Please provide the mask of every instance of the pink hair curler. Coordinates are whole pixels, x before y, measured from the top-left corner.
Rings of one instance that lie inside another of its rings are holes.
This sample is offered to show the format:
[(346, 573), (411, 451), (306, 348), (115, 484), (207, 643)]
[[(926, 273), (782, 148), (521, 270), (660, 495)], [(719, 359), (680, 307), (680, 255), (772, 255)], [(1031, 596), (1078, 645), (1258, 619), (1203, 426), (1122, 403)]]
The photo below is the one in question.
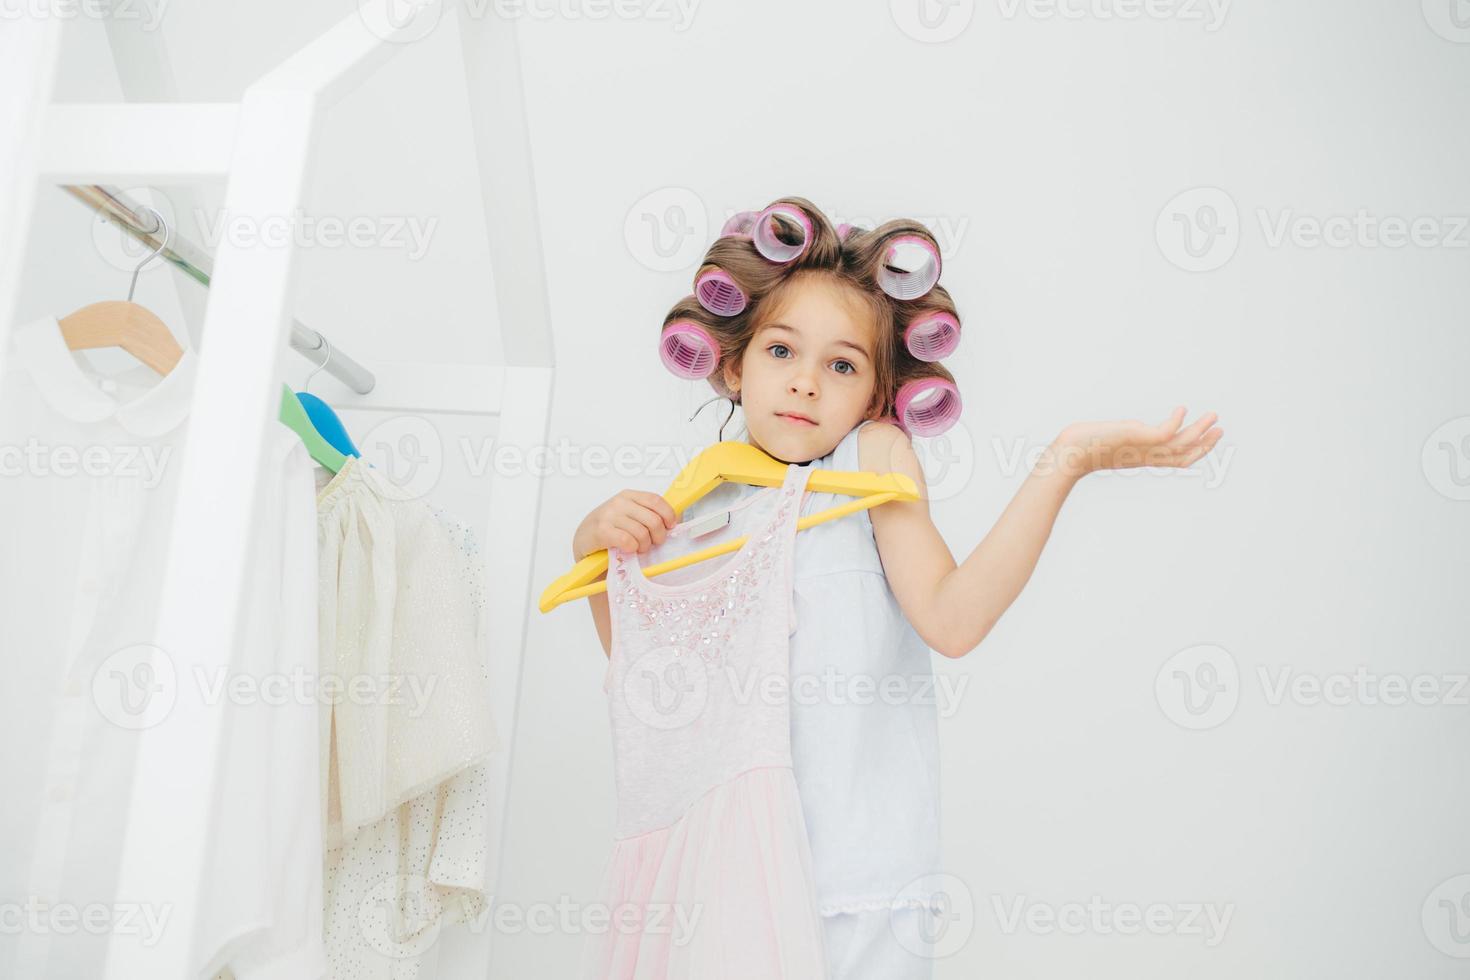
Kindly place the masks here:
[(937, 311), (917, 316), (904, 331), (904, 342), (910, 354), (920, 361), (931, 362), (938, 361), (954, 352), (958, 345), (960, 337), (960, 324), (954, 316), (942, 311)]
[(678, 320), (664, 327), (659, 346), (660, 357), (666, 367), (678, 377), (694, 380), (708, 378), (716, 369), (720, 356), (720, 348), (712, 336), (702, 327), (692, 321)]
[[(813, 237), (813, 230), (810, 220), (803, 211), (793, 205), (778, 203), (767, 208), (758, 215), (751, 231), (753, 242), (758, 252), (769, 261), (781, 264), (791, 262), (805, 253)], [(787, 242), (790, 232), (801, 231), (801, 240), (797, 243)]]
[(697, 277), (695, 285), (695, 293), (699, 302), (707, 311), (720, 316), (735, 316), (744, 310), (747, 304), (747, 296), (727, 273), (719, 269), (709, 269)]
[(757, 212), (751, 211), (741, 211), (731, 216), (722, 227), (719, 237), (733, 236), (749, 238), (757, 216)]
[(897, 300), (910, 300), (920, 298), (931, 290), (939, 278), (941, 269), (940, 255), (931, 241), (921, 235), (899, 235), (888, 243), (877, 271), (878, 283), (885, 293)]
[(895, 415), (901, 428), (912, 436), (936, 436), (949, 429), (958, 420), (962, 410), (962, 402), (957, 388), (944, 378), (930, 377), (908, 382), (901, 386), (896, 396)]
[(839, 241), (844, 240), (848, 233), (853, 230), (854, 226), (852, 224), (843, 222), (839, 224), (836, 229), (836, 234)]

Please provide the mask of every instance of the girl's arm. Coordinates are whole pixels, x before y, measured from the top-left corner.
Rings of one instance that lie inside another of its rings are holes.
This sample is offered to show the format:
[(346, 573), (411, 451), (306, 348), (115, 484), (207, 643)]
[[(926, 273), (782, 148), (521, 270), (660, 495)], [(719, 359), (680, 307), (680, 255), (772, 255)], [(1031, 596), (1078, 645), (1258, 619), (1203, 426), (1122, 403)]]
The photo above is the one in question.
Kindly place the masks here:
[(1210, 413), (1185, 430), (1178, 429), (1185, 411), (1181, 406), (1159, 427), (1133, 421), (1079, 423), (1068, 427), (1048, 447), (992, 529), (964, 561), (958, 565), (929, 515), (926, 482), (908, 437), (897, 426), (883, 422), (865, 427), (859, 438), (859, 461), (864, 471), (899, 471), (914, 479), (921, 499), (911, 502), (890, 502), (870, 510), (876, 543), (889, 585), (909, 622), (932, 649), (954, 659), (965, 655), (979, 644), (1020, 593), (1033, 572), (1063, 502), (1077, 481), (1092, 470), (1136, 466), (1188, 466), (1208, 452), (1223, 433), (1210, 427), (1216, 417)]
[[(587, 596), (595, 627), (606, 656), (610, 657), (611, 643), (611, 633), (608, 598), (605, 591)], [(584, 556), (577, 556), (574, 549), (574, 563)], [(600, 581), (606, 577), (605, 574), (594, 581)]]

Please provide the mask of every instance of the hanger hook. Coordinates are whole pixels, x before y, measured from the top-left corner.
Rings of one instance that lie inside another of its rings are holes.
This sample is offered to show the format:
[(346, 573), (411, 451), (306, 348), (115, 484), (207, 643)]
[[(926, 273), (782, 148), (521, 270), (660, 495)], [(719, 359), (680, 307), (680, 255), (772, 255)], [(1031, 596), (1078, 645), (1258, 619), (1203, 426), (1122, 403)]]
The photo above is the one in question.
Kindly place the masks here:
[(308, 374), (303, 385), (303, 391), (309, 391), (309, 385), (313, 377), (327, 366), (330, 361), (332, 353), (332, 349), (329, 341), (325, 335), (318, 334), (319, 337), (325, 350), (325, 356), (322, 362), (314, 367), (312, 371)]
[(689, 419), (692, 422), (705, 407), (711, 403), (723, 399), (729, 401), (729, 411), (725, 420), (721, 424), (719, 431), (719, 441), (724, 441), (723, 432), (725, 427), (733, 417), (737, 402), (732, 398), (722, 395), (716, 395), (699, 406)]
[(723, 432), (726, 425), (730, 422), (733, 417), (737, 402), (733, 399), (727, 399), (729, 403), (729, 410), (726, 419), (721, 424), (719, 431), (719, 441), (724, 441)]
[(156, 220), (156, 226), (148, 233), (155, 234), (161, 228), (164, 234), (160, 243), (156, 249), (143, 259), (133, 271), (127, 298), (130, 303), (133, 297), (139, 275), (143, 268), (167, 248), (170, 236), (171, 230), (160, 212), (150, 206), (142, 205), (143, 210), (150, 212)]

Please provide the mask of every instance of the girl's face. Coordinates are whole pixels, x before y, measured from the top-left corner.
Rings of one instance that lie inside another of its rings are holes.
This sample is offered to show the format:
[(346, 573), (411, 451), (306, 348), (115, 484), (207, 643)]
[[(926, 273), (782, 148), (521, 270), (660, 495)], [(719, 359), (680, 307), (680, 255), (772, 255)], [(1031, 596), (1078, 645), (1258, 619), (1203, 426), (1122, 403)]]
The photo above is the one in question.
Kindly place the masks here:
[(725, 383), (739, 394), (750, 442), (774, 457), (787, 463), (804, 463), (827, 455), (864, 416), (874, 393), (874, 326), (840, 284), (820, 277), (801, 276), (787, 285), (779, 308), (762, 319), (740, 362), (738, 373), (726, 365)]

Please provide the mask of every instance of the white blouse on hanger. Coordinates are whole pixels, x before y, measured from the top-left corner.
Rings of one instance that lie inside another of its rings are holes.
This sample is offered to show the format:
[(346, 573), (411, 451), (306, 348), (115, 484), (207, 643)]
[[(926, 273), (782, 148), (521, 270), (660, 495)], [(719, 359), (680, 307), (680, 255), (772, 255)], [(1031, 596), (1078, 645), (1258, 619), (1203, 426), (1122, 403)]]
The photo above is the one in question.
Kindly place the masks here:
[[(110, 930), (156, 931), (170, 926), (168, 900), (115, 894), (139, 728), (168, 725), (167, 698), (180, 685), (216, 680), (156, 672), (128, 657), (128, 648), (152, 641), (188, 424), (197, 356), (190, 350), (164, 378), (144, 366), (105, 378), (67, 348), (54, 316), (16, 328), (0, 391), (0, 617), (5, 626), (8, 682), (0, 687), (0, 764), (8, 779), (0, 817), (0, 892), (33, 908), (44, 924), (55, 908), (78, 910), (76, 926), (0, 932), (0, 976), (45, 979), (102, 976)], [(230, 764), (219, 775), (209, 874), (199, 908), (198, 976), (226, 962), (261, 965), (255, 976), (299, 980), (320, 976), (320, 826), (315, 752), (315, 704), (272, 712), (222, 699)], [(294, 663), (315, 665), (315, 547), (310, 460), (294, 433), (278, 425), (269, 440), (258, 536), (261, 560), (252, 563), (239, 659), (231, 670), (254, 675)], [(181, 773), (180, 782), (210, 778), (208, 773)], [(101, 912), (103, 928), (82, 926)], [(316, 909), (318, 928), (304, 921)]]
[[(4, 623), (7, 680), (0, 688), (0, 767), (6, 774), (5, 802), (0, 808), (0, 892), (34, 906), (44, 922), (52, 906), (109, 904), (114, 894), (137, 734), (108, 720), (104, 710), (127, 722), (147, 709), (147, 693), (128, 670), (107, 671), (111, 655), (152, 635), (193, 374), (196, 357), (189, 351), (164, 379), (144, 366), (114, 377), (101, 376), (67, 348), (54, 316), (15, 328), (0, 393), (0, 621)], [(63, 937), (44, 927), (0, 935), (0, 976), (50, 977), (99, 976), (106, 952), (107, 934), (82, 929)]]

